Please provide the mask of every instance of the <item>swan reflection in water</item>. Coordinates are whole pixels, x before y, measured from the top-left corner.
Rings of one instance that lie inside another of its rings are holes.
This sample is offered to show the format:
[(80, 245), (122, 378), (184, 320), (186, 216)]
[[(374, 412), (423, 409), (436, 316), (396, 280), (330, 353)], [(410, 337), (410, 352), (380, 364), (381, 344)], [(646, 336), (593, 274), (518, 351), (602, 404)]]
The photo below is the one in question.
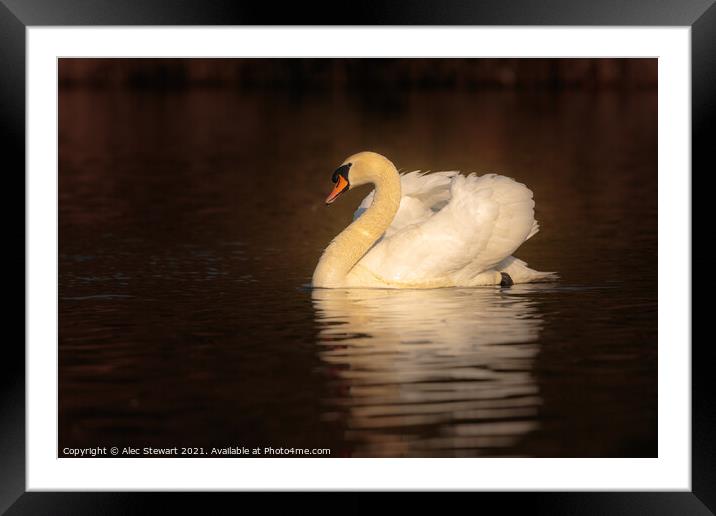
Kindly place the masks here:
[(319, 353), (328, 373), (333, 377), (325, 419), (343, 419), (347, 427), (346, 438), (355, 456), (501, 456), (515, 454), (511, 449), (524, 436), (538, 427), (537, 414), (541, 401), (532, 369), (538, 346), (537, 340), (542, 326), (541, 316), (531, 295), (540, 285), (517, 285), (510, 289), (477, 288), (469, 289), (396, 290), (378, 289), (313, 289), (312, 296), (319, 332)]

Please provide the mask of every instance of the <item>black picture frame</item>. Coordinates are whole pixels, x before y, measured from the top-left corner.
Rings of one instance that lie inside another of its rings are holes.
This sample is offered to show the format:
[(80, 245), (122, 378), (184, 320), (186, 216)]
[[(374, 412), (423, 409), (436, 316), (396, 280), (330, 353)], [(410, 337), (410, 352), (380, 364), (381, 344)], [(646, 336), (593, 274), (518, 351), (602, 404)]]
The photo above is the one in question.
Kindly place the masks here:
[[(270, 3), (221, 0), (130, 1), (94, 0), (0, 0), (0, 141), (3, 147), (2, 160), (5, 181), (13, 179), (20, 184), (6, 186), (9, 198), (25, 199), (25, 29), (32, 26), (141, 25), (428, 25), (691, 26), (692, 122), (692, 176), (716, 170), (710, 129), (716, 122), (716, 5), (713, 0), (631, 0), (594, 2), (587, 0), (549, 0), (538, 2), (527, 0), (466, 2), (458, 0), (435, 2), (425, 0), (352, 3), (350, 12), (338, 4), (282, 3), (280, 8)], [(498, 502), (501, 511), (519, 510), (551, 514), (716, 514), (716, 411), (711, 393), (716, 387), (711, 368), (714, 356), (712, 344), (704, 339), (692, 343), (692, 492), (473, 493), (477, 503)], [(25, 493), (25, 355), (23, 339), (6, 338), (0, 368), (0, 514), (123, 514), (148, 511), (148, 504), (159, 504), (166, 513), (172, 503), (184, 511), (207, 513), (208, 504), (226, 501), (232, 494), (110, 493)], [(3, 203), (14, 232), (5, 247), (12, 263), (25, 262), (25, 227), (21, 229), (15, 209)], [(352, 493), (340, 510), (358, 511), (368, 509), (374, 504), (374, 494)], [(324, 504), (311, 497), (301, 498), (313, 509)], [(21, 282), (19, 274), (8, 274), (7, 280)], [(423, 507), (430, 509), (430, 503), (417, 497)], [(685, 342), (674, 342), (669, 345), (690, 345)], [(14, 307), (21, 305), (12, 298)]]

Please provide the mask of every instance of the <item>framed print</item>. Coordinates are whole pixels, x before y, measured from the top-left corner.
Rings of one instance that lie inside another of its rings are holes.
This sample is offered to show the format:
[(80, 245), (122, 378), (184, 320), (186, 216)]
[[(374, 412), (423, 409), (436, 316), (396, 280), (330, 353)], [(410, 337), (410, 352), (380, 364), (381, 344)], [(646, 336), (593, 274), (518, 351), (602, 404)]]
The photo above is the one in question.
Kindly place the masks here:
[[(691, 339), (691, 169), (713, 169), (708, 130), (713, 122), (716, 8), (710, 3), (627, 2), (618, 7), (569, 2), (464, 5), (458, 2), (362, 5), (350, 20), (316, 15), (319, 7), (276, 13), (262, 6), (131, 4), (5, 1), (0, 6), (3, 132), (7, 167), (25, 192), (25, 345), (9, 341), (3, 384), (1, 508), (8, 514), (128, 512), (139, 503), (168, 503), (166, 491), (351, 491), (357, 505), (367, 491), (461, 491), (543, 513), (624, 514), (711, 514), (715, 508), (709, 346)], [(197, 507), (210, 503), (202, 492)]]

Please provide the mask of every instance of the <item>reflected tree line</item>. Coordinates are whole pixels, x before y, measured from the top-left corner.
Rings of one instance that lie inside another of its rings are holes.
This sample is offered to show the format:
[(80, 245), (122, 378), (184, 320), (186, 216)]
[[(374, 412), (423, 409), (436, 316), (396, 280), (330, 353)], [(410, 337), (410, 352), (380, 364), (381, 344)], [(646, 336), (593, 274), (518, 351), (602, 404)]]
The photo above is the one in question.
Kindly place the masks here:
[(435, 59), (328, 59), (60, 59), (59, 82), (62, 87), (111, 87), (158, 88), (225, 87), (247, 89), (295, 88), (300, 89), (365, 89), (382, 88), (460, 90), (489, 89), (655, 89), (657, 85), (657, 59), (492, 59), (445, 58)]

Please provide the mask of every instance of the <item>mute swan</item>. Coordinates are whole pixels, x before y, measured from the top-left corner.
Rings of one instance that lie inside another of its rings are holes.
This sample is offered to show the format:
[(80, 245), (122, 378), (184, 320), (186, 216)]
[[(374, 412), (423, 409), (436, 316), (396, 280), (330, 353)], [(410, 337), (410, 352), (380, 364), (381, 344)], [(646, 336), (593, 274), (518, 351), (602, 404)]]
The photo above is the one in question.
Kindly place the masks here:
[(313, 274), (312, 286), (322, 288), (360, 287), (377, 288), (425, 288), (506, 285), (551, 279), (556, 274), (531, 270), (525, 262), (510, 256), (518, 247), (537, 232), (539, 227), (534, 218), (532, 192), (524, 185), (506, 177), (493, 174), (464, 176), (454, 171), (423, 174), (416, 172), (400, 175), (391, 161), (379, 154), (365, 151), (349, 156), (333, 174), (334, 188), (325, 201), (330, 205), (345, 191), (364, 184), (373, 184), (375, 188), (362, 202), (354, 215), (353, 222), (330, 243), (323, 253)]

